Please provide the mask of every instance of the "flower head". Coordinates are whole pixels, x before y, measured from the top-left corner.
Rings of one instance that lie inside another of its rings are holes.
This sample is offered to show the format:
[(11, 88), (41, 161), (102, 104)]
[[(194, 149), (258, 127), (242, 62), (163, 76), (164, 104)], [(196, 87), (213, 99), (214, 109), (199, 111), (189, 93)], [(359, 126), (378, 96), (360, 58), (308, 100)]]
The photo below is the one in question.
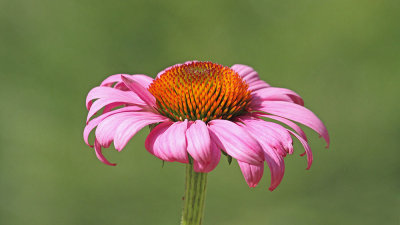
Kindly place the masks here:
[[(311, 111), (304, 107), (304, 102), (298, 94), (288, 89), (272, 87), (260, 79), (256, 71), (246, 65), (233, 65), (231, 68), (209, 62), (192, 61), (170, 67), (160, 72), (155, 79), (144, 75), (132, 75), (122, 74), (112, 75), (102, 82), (100, 86), (92, 89), (87, 96), (86, 103), (88, 111), (87, 124), (84, 130), (84, 140), (89, 146), (94, 147), (97, 156), (104, 164), (113, 165), (102, 155), (102, 148), (108, 148), (113, 141), (116, 150), (121, 151), (135, 134), (145, 126), (153, 126), (145, 142), (145, 147), (150, 153), (163, 160), (170, 162), (193, 163), (194, 170), (198, 172), (210, 172), (218, 165), (222, 153), (237, 160), (246, 181), (250, 187), (255, 187), (259, 182), (264, 172), (264, 161), (271, 170), (271, 181), (270, 190), (275, 189), (281, 181), (284, 173), (284, 156), (293, 153), (292, 137), (298, 138), (304, 148), (308, 163), (307, 170), (312, 165), (312, 154), (305, 133), (295, 122), (308, 126), (324, 138), (329, 146), (329, 135), (323, 123)], [(94, 145), (90, 145), (88, 139), (89, 135), (96, 127)], [(286, 124), (290, 129), (286, 128), (280, 124)], [(95, 114), (101, 114), (94, 118)]]

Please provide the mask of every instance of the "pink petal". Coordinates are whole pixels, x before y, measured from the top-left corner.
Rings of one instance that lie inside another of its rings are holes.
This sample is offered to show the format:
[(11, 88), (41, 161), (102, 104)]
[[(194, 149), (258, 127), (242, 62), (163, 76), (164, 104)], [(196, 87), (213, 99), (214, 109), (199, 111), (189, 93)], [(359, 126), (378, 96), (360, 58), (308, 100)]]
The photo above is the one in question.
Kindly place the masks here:
[(231, 67), (231, 69), (232, 69), (239, 74), (242, 78), (249, 86), (249, 90), (254, 91), (259, 89), (264, 88), (270, 87), (270, 85), (260, 79), (258, 74), (253, 68), (246, 65), (236, 64)]
[(247, 81), (245, 82), (260, 80), (258, 73), (251, 67), (246, 65), (238, 64), (234, 64), (236, 65), (231, 66), (231, 70), (232, 69), (240, 75), (238, 76), (241, 76), (243, 80)]
[(311, 165), (312, 165), (313, 157), (312, 152), (310, 146), (309, 146), (307, 141), (305, 140), (300, 136), (295, 133), (295, 132), (288, 130), (288, 131), (298, 139), (299, 139), (299, 140), (303, 146), (305, 150), (305, 152), (307, 155), (307, 168), (305, 169), (310, 169)]
[(103, 99), (103, 98), (112, 100), (115, 102), (124, 102), (139, 105), (145, 105), (145, 104), (135, 93), (131, 92), (127, 92), (116, 89), (109, 87), (96, 87), (90, 90), (88, 94), (86, 100), (86, 104), (88, 111), (91, 107), (90, 106), (92, 100), (97, 99)]
[(119, 83), (123, 82), (121, 78), (121, 75), (127, 76), (128, 77), (134, 80), (142, 85), (143, 87), (148, 88), (149, 85), (153, 82), (153, 78), (150, 77), (146, 75), (140, 74), (132, 75), (126, 74), (114, 74), (116, 75), (112, 75), (105, 79), (101, 84), (101, 86), (111, 86), (115, 83)]
[(250, 164), (258, 164), (264, 162), (264, 155), (261, 148), (258, 143), (246, 130), (234, 123), (230, 121), (226, 120), (213, 120), (208, 123), (211, 138), (213, 142), (215, 142), (218, 147), (219, 148), (225, 151), (234, 158)]
[(264, 81), (262, 80), (256, 80), (258, 81), (254, 81), (250, 83), (248, 83), (249, 85), (249, 90), (252, 91), (258, 91), (256, 90), (267, 88), (271, 86)]
[(101, 122), (99, 124), (95, 132), (96, 138), (99, 143), (104, 147), (109, 147), (112, 141), (114, 140), (115, 132), (122, 122), (128, 119), (133, 116), (131, 112), (120, 112), (122, 113), (115, 114), (110, 116), (106, 118)]
[(145, 142), (145, 146), (148, 151), (152, 154), (161, 159), (165, 161), (169, 161), (171, 162), (176, 161), (184, 163), (188, 163), (188, 159), (187, 148), (186, 140), (187, 120), (183, 121), (175, 122), (165, 122), (158, 125), (151, 131), (147, 138)]
[(276, 101), (263, 101), (258, 107), (253, 110), (262, 111), (292, 120), (303, 124), (309, 127), (315, 131), (324, 138), (327, 144), (327, 147), (329, 147), (329, 136), (328, 132), (326, 128), (320, 119), (312, 112), (308, 109), (302, 106), (292, 103), (288, 102)]
[(168, 121), (169, 119), (161, 115), (150, 112), (134, 112), (129, 114), (132, 116), (122, 121), (115, 132), (114, 141), (114, 145), (117, 150), (120, 151), (124, 148), (130, 139), (140, 130), (144, 127), (151, 124)]
[(271, 175), (271, 182), (269, 190), (274, 190), (280, 183), (284, 175), (285, 167), (283, 156), (279, 152), (278, 148), (281, 148), (280, 145), (273, 144), (277, 141), (274, 137), (271, 137), (270, 133), (266, 132), (266, 129), (264, 129), (261, 121), (255, 121), (252, 123), (245, 123), (244, 127), (245, 127), (250, 134), (257, 140), (264, 151), (265, 155), (265, 159), (270, 169)]
[(219, 149), (215, 143), (211, 142), (211, 152), (210, 161), (205, 163), (200, 161), (194, 160), (193, 161), (194, 170), (197, 172), (207, 173), (212, 171), (218, 164), (220, 160), (221, 154), (220, 150)]
[(295, 103), (303, 106), (304, 105), (304, 101), (302, 99), (298, 94), (291, 90), (283, 88), (269, 87), (257, 90), (252, 92), (253, 97), (260, 100), (279, 101), (287, 101)]
[(194, 159), (205, 164), (209, 162), (211, 157), (211, 141), (207, 126), (204, 122), (200, 120), (196, 120), (195, 122), (189, 124), (189, 127), (186, 132), (187, 144), (187, 150), (192, 157)]
[(102, 162), (107, 165), (114, 166), (117, 164), (111, 163), (106, 159), (102, 153), (102, 149), (100, 145), (95, 138), (95, 143), (94, 147), (97, 158)]
[(285, 124), (292, 128), (295, 131), (306, 141), (307, 141), (307, 139), (306, 135), (302, 129), (295, 123), (291, 121), (284, 118), (278, 116), (268, 115), (257, 114), (257, 115), (261, 115), (260, 116), (276, 120)]
[(122, 75), (121, 77), (124, 83), (131, 91), (135, 93), (149, 106), (154, 107), (156, 103), (155, 97), (145, 88), (140, 84), (127, 76)]
[(95, 101), (90, 108), (90, 109), (87, 116), (86, 121), (87, 122), (98, 112), (103, 108), (105, 107), (108, 108), (111, 106), (117, 106), (125, 104), (122, 102), (115, 102), (115, 100), (111, 99), (103, 98)]
[[(261, 135), (261, 134), (265, 136), (264, 138), (268, 139), (269, 145), (274, 148), (277, 149), (282, 156), (286, 156), (287, 153), (292, 154), (293, 152), (292, 140), (290, 135), (287, 130), (287, 129), (280, 125), (275, 123), (269, 122), (253, 117), (245, 116), (237, 118), (244, 123), (238, 123), (239, 126), (246, 127), (250, 127), (258, 130), (258, 134)], [(257, 140), (259, 138), (253, 137)]]
[(145, 141), (145, 147), (150, 153), (163, 160), (166, 161), (172, 162), (173, 160), (172, 154), (169, 152), (164, 151), (162, 148), (162, 137), (163, 135), (166, 131), (173, 123), (172, 121), (167, 121), (169, 122), (165, 122), (161, 123), (152, 129), (147, 137)]
[(262, 177), (264, 169), (264, 165), (262, 163), (260, 164), (255, 165), (246, 163), (239, 160), (237, 160), (240, 167), (243, 175), (249, 187), (256, 187)]
[(137, 111), (141, 110), (141, 108), (136, 106), (128, 106), (130, 107), (126, 107), (115, 110), (105, 113), (104, 114), (100, 116), (95, 118), (88, 122), (84, 129), (83, 135), (85, 143), (91, 147), (93, 147), (93, 146), (89, 144), (88, 139), (90, 132), (101, 122), (106, 118), (109, 116), (122, 112), (131, 111)]

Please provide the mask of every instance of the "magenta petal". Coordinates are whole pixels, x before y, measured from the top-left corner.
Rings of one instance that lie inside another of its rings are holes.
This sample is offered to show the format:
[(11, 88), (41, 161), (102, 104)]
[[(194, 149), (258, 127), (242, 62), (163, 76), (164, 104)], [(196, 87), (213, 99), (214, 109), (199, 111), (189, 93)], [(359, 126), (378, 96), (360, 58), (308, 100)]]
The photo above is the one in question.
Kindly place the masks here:
[(124, 83), (130, 90), (138, 95), (143, 101), (147, 103), (148, 106), (150, 106), (154, 107), (156, 102), (156, 100), (154, 96), (145, 88), (136, 81), (132, 79), (127, 76), (122, 75), (121, 77)]
[(315, 131), (325, 139), (328, 147), (329, 145), (329, 135), (327, 130), (325, 126), (319, 118), (312, 112), (308, 109), (302, 106), (292, 103), (288, 102), (276, 101), (264, 101), (254, 110), (258, 111), (262, 111), (292, 120), (303, 124), (309, 127)]
[(102, 149), (100, 144), (99, 144), (96, 139), (95, 142), (94, 147), (97, 158), (102, 162), (107, 165), (114, 166), (117, 164), (111, 163), (106, 159), (102, 153)]
[(303, 106), (304, 102), (300, 95), (299, 95), (295, 92), (291, 90), (283, 88), (269, 87), (267, 88), (263, 88), (252, 92), (253, 97), (254, 97), (261, 100), (278, 101), (287, 101), (295, 103)]
[(173, 122), (175, 123), (165, 122), (158, 125), (151, 131), (146, 140), (145, 145), (146, 149), (151, 153), (161, 159), (165, 161), (169, 161), (171, 162), (176, 161), (184, 163), (188, 163), (188, 159), (186, 139), (187, 120), (180, 122)]
[(83, 135), (85, 143), (91, 147), (93, 147), (93, 146), (89, 144), (88, 139), (90, 132), (100, 123), (107, 117), (118, 113), (130, 111), (136, 111), (141, 110), (141, 108), (136, 106), (129, 106), (127, 107), (126, 107), (108, 112), (100, 116), (95, 118), (88, 122), (84, 129)]
[(249, 187), (256, 187), (263, 175), (264, 167), (263, 163), (255, 165), (246, 163), (239, 160), (238, 159), (238, 163), (242, 172), (243, 175)]
[(193, 166), (195, 171), (198, 172), (207, 173), (212, 171), (218, 164), (220, 160), (221, 155), (221, 151), (220, 150), (215, 143), (211, 142), (210, 149), (211, 153), (210, 160), (207, 162), (201, 162), (194, 159), (193, 162)]
[(234, 158), (250, 164), (258, 164), (264, 162), (264, 155), (262, 150), (258, 143), (245, 129), (230, 121), (226, 120), (213, 120), (208, 123), (211, 138), (214, 143), (221, 149), (225, 151)]
[(130, 114), (129, 118), (125, 119), (125, 120), (120, 122), (118, 127), (115, 132), (114, 143), (115, 148), (119, 151), (123, 149), (131, 138), (140, 130), (144, 127), (151, 124), (162, 122), (169, 120), (165, 117), (151, 112), (134, 112)]
[(189, 127), (186, 132), (187, 144), (187, 150), (194, 160), (207, 164), (210, 161), (211, 157), (211, 141), (207, 126), (204, 122), (200, 120), (196, 120), (195, 122), (191, 123), (190, 123)]

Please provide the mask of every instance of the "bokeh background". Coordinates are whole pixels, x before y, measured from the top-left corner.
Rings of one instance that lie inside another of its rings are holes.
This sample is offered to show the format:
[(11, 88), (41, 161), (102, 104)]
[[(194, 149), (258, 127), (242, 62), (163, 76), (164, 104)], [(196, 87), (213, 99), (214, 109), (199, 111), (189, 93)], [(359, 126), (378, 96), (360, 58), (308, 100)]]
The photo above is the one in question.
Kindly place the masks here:
[(399, 96), (400, 76), (400, 1), (351, 0), (323, 1), (208, 1), (172, 1), (0, 0), (0, 202), (0, 225), (77, 225), (100, 224), (128, 225), (179, 224), (184, 183), (184, 165), (175, 163), (163, 163), (145, 151), (144, 142), (148, 129), (142, 131), (132, 139), (124, 151), (118, 153), (114, 150), (105, 151), (106, 157), (119, 164), (115, 167), (105, 166), (97, 160), (93, 151), (83, 143), (82, 134), (87, 113), (84, 103), (87, 92), (108, 76), (117, 73), (142, 73), (154, 76), (165, 67), (192, 59), (214, 61), (228, 66), (237, 63), (248, 64), (255, 68), (263, 79), (274, 86), (290, 88), (302, 95), (308, 108), (314, 111), (326, 124), (330, 132), (332, 142), (330, 150), (310, 129), (306, 129), (315, 157), (311, 170), (306, 171), (306, 160), (298, 155), (303, 152), (299, 142), (295, 143), (295, 154), (286, 158), (287, 169), (283, 182), (274, 192), (268, 192), (269, 176), (267, 172), (257, 189), (248, 188), (236, 163), (229, 166), (224, 159), (209, 176), (204, 225), (271, 224), (278, 225), (399, 224), (400, 200), (399, 164), (400, 112)]

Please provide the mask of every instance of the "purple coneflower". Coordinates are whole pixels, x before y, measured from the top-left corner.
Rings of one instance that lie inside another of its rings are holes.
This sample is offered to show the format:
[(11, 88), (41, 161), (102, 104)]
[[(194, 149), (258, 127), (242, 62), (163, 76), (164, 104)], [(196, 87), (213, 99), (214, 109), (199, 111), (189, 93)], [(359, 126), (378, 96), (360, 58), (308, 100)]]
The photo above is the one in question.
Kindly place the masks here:
[[(307, 170), (311, 166), (313, 158), (305, 133), (295, 122), (308, 126), (324, 138), (329, 146), (329, 136), (326, 128), (319, 118), (304, 106), (302, 98), (296, 93), (288, 89), (273, 87), (261, 80), (255, 70), (245, 65), (234, 65), (230, 68), (210, 62), (192, 61), (170, 67), (160, 72), (155, 79), (144, 75), (135, 75), (119, 74), (110, 76), (88, 93), (86, 104), (88, 111), (87, 124), (84, 130), (84, 140), (89, 146), (94, 147), (98, 159), (108, 165), (113, 165), (102, 155), (102, 148), (108, 148), (113, 141), (116, 150), (121, 151), (127, 143), (138, 131), (146, 126), (150, 126), (151, 130), (145, 142), (145, 147), (150, 153), (164, 161), (187, 163), (187, 176), (183, 217), (182, 224), (200, 224), (204, 201), (206, 174), (214, 169), (220, 161), (221, 153), (231, 159), (236, 159), (248, 185), (254, 188), (259, 182), (264, 172), (264, 162), (266, 162), (271, 172), (271, 183), (269, 189), (274, 190), (280, 183), (284, 174), (284, 156), (293, 153), (292, 136), (296, 137), (304, 147), (307, 158)], [(96, 126), (94, 145), (90, 145), (88, 139), (90, 133)], [(101, 109), (104, 109), (100, 115), (92, 119)], [(284, 124), (292, 129), (288, 129), (279, 124)]]

